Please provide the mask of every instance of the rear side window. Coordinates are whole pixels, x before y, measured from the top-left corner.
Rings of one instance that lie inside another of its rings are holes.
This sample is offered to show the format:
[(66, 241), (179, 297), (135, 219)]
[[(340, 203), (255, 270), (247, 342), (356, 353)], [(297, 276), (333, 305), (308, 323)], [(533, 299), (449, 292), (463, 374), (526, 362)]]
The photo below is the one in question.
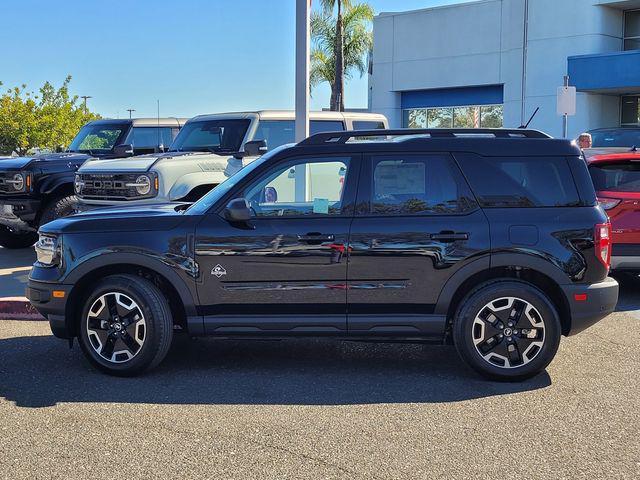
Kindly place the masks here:
[(171, 145), (175, 136), (176, 130), (169, 127), (134, 127), (127, 142), (135, 148), (154, 148), (160, 145), (167, 147)]
[(476, 205), (463, 181), (456, 172), (457, 168), (452, 163), (450, 157), (442, 155), (425, 155), (396, 154), (372, 157), (371, 170), (372, 174), (371, 189), (371, 213), (384, 215), (401, 214), (447, 214), (462, 213), (473, 209)]
[[(265, 140), (269, 150), (282, 145), (295, 142), (295, 122), (292, 120), (261, 120), (258, 125), (254, 138), (256, 140)], [(325, 132), (344, 131), (344, 125), (342, 121), (319, 120), (311, 120), (309, 126), (311, 135)]]
[(385, 129), (384, 123), (380, 121), (353, 121), (353, 130), (370, 130)]
[(640, 192), (640, 163), (624, 162), (626, 163), (615, 163), (593, 164), (588, 167), (596, 190), (601, 191), (634, 192)]
[(581, 203), (571, 171), (566, 158), (562, 157), (486, 157), (470, 154), (456, 154), (456, 158), (481, 205), (486, 208), (525, 207), (556, 207), (581, 205)]

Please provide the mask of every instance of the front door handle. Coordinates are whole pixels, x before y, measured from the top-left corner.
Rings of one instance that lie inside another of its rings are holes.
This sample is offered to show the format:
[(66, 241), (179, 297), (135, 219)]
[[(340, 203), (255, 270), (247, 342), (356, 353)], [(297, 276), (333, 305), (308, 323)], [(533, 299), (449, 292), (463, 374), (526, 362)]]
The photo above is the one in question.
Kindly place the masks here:
[(462, 240), (469, 240), (469, 233), (465, 232), (442, 231), (436, 234), (431, 234), (430, 237), (433, 240), (445, 243), (449, 243)]
[(325, 242), (331, 242), (335, 241), (335, 235), (331, 234), (323, 234), (315, 232), (311, 232), (304, 235), (298, 235), (297, 237), (300, 242), (309, 243), (319, 244)]

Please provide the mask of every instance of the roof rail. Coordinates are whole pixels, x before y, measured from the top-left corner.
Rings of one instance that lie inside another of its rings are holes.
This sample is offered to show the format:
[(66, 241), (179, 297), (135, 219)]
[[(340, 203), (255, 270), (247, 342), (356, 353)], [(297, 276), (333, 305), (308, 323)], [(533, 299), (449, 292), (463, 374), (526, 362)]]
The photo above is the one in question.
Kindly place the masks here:
[(460, 128), (456, 129), (403, 129), (383, 130), (385, 129), (330, 132), (319, 133), (309, 137), (298, 144), (306, 146), (311, 145), (338, 144), (343, 144), (354, 138), (391, 136), (395, 137), (404, 136), (415, 136), (428, 135), (432, 138), (456, 138), (474, 135), (492, 135), (496, 138), (528, 138), (547, 139), (552, 137), (538, 130), (522, 129), (506, 129), (500, 128), (496, 129), (482, 128)]

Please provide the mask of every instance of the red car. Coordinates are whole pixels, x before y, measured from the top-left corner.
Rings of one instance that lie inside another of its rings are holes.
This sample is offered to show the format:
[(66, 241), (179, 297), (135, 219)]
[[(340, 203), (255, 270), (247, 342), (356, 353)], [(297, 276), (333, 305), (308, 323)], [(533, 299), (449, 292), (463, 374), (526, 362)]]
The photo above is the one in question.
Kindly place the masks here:
[(632, 151), (624, 153), (612, 153), (595, 155), (587, 159), (591, 176), (594, 184), (598, 200), (609, 216), (612, 224), (612, 238), (613, 244), (611, 264), (611, 269), (621, 271), (640, 271), (640, 152)]

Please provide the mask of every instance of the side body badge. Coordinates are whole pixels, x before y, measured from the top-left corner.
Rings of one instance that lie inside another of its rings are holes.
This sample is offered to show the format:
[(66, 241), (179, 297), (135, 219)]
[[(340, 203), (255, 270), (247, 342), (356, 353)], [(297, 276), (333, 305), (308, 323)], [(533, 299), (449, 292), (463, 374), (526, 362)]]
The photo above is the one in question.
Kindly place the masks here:
[(219, 278), (226, 275), (227, 273), (226, 269), (219, 264), (218, 264), (212, 269), (211, 274)]

